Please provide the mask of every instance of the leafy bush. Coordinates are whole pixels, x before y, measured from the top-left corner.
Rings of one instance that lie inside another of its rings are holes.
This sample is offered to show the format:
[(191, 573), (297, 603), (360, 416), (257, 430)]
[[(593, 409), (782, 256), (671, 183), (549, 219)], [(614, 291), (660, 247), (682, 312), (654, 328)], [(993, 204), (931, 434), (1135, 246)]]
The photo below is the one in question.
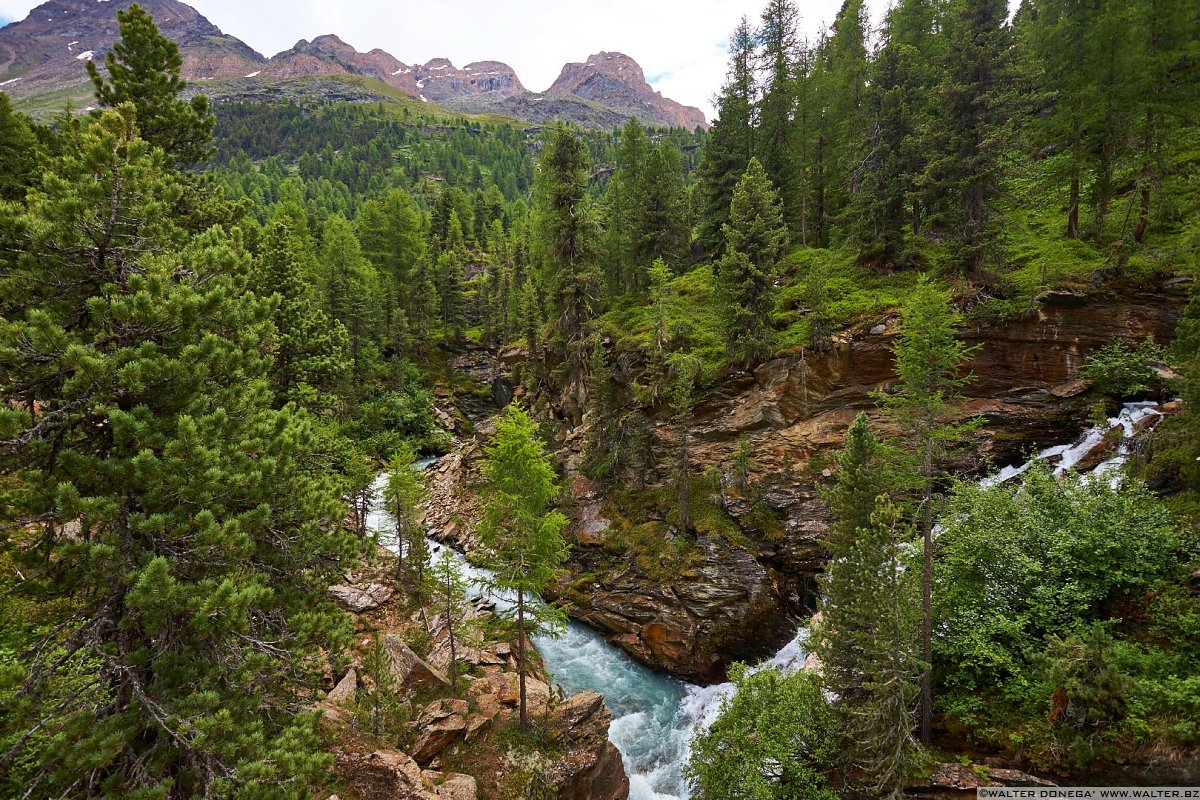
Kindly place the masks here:
[(1152, 369), (1148, 366), (1148, 362), (1162, 360), (1165, 354), (1162, 348), (1149, 341), (1136, 346), (1131, 346), (1124, 342), (1118, 341), (1107, 344), (1087, 357), (1080, 375), (1094, 383), (1104, 393), (1118, 397), (1129, 397), (1148, 392), (1159, 380)]

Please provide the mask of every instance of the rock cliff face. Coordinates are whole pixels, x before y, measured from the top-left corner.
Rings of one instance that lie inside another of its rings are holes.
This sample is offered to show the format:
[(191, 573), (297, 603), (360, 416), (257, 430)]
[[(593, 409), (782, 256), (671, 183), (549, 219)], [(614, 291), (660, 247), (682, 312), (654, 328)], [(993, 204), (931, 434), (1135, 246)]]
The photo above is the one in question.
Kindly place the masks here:
[(627, 55), (615, 52), (602, 52), (591, 56), (583, 63), (570, 63), (565, 65), (557, 80), (546, 92), (550, 95), (562, 94), (573, 95), (597, 102), (628, 115), (661, 121), (673, 126), (686, 128), (707, 127), (707, 120), (699, 109), (685, 106), (664, 97), (649, 85), (639, 64)]
[[(730, 374), (701, 399), (690, 434), (694, 473), (729, 466), (738, 438), (748, 438), (753, 448), (752, 491), (760, 498), (754, 503), (725, 485), (714, 499), (736, 520), (745, 537), (699, 537), (689, 560), (668, 570), (667, 581), (628, 558), (613, 558), (610, 534), (594, 489), (581, 479), (574, 482), (580, 521), (572, 561), (574, 591), (562, 592), (573, 604), (573, 614), (600, 629), (638, 659), (691, 681), (719, 681), (731, 660), (751, 658), (777, 650), (795, 631), (787, 615), (802, 613), (824, 558), (822, 543), (830, 518), (818, 488), (829, 477), (824, 465), (841, 446), (846, 428), (859, 411), (875, 414), (872, 393), (894, 381), (891, 345), (897, 324), (887, 318), (866, 333), (843, 336), (827, 351), (771, 360), (751, 371)], [(983, 417), (986, 423), (957, 469), (977, 471), (1023, 461), (1029, 451), (1068, 440), (1085, 426), (1090, 402), (1076, 374), (1086, 355), (1112, 339), (1169, 341), (1182, 308), (1183, 294), (1166, 288), (1159, 291), (1082, 296), (1052, 294), (1037, 310), (1021, 318), (967, 330), (963, 338), (979, 347), (969, 367), (975, 376), (963, 414)], [(672, 452), (676, 432), (664, 421), (657, 428), (663, 452)]]

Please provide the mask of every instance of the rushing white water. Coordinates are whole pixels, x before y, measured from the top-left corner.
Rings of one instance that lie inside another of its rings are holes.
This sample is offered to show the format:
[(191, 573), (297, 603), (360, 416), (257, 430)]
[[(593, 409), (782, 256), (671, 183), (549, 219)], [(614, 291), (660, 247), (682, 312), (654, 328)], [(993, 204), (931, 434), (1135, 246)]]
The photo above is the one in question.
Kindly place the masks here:
[(1107, 433), (1114, 428), (1121, 427), (1123, 432), (1123, 440), (1112, 457), (1098, 464), (1090, 474), (1096, 476), (1111, 474), (1114, 481), (1119, 480), (1119, 467), (1128, 461), (1130, 440), (1141, 423), (1149, 418), (1163, 416), (1155, 401), (1125, 403), (1117, 416), (1109, 418), (1106, 425), (1089, 428), (1072, 443), (1050, 447), (1041, 451), (1032, 459), (1020, 465), (1006, 466), (997, 473), (982, 480), (981, 485), (987, 487), (1006, 482), (1027, 471), (1035, 462), (1058, 458), (1055, 468), (1055, 475), (1061, 476), (1069, 469), (1074, 468), (1099, 445)]
[[(690, 742), (698, 726), (709, 726), (719, 714), (722, 699), (732, 694), (733, 684), (704, 687), (691, 685), (643, 666), (584, 625), (571, 621), (561, 637), (538, 636), (533, 639), (549, 674), (568, 696), (590, 690), (601, 692), (613, 717), (608, 736), (621, 753), (630, 782), (630, 800), (687, 800), (691, 792), (683, 770), (690, 752)], [(428, 539), (431, 559), (454, 558), (476, 592), (485, 593), (490, 573), (470, 564), (449, 547)], [(367, 519), (368, 528), (381, 533), (381, 542), (394, 549), (388, 538), (395, 524), (380, 500), (384, 476), (376, 481), (372, 506)], [(803, 631), (761, 667), (768, 664), (789, 670), (799, 669), (806, 656), (802, 643), (807, 632)], [(487, 593), (500, 612), (512, 608), (512, 598), (494, 590)], [(433, 461), (427, 460), (420, 463), (422, 469)]]

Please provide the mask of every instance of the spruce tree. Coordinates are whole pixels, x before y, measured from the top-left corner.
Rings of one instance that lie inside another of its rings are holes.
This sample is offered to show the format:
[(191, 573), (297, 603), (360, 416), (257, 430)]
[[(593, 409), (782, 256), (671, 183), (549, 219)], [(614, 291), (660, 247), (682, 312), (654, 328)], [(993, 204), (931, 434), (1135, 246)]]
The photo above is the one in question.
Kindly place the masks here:
[(949, 205), (939, 223), (950, 232), (956, 257), (967, 275), (978, 275), (989, 261), (998, 255), (1000, 231), (995, 202), (1000, 193), (1001, 159), (1006, 147), (1012, 108), (1012, 65), (1011, 32), (1007, 24), (1008, 6), (1004, 0), (951, 0), (946, 17), (946, 67), (937, 94), (936, 115), (930, 128), (935, 132), (930, 145), (932, 155), (926, 169), (932, 192), (948, 198)]
[(736, 185), (748, 167), (754, 151), (754, 121), (755, 87), (754, 73), (755, 41), (748, 21), (744, 17), (730, 40), (730, 65), (726, 81), (717, 100), (718, 119), (708, 133), (698, 174), (700, 203), (699, 237), (707, 252), (716, 259), (725, 252), (724, 226), (729, 222), (729, 211)]
[(717, 283), (724, 320), (725, 338), (733, 356), (747, 361), (765, 356), (772, 351), (771, 315), (774, 310), (776, 293), (775, 284), (779, 262), (784, 253), (787, 236), (777, 195), (760, 163), (754, 158), (736, 187), (730, 209), (729, 222), (725, 226), (726, 254), (720, 262)]
[(23, 686), (4, 718), (5, 727), (48, 735), (46, 756), (34, 765), (19, 759), (26, 736), (0, 758), (24, 771), (28, 797), (311, 797), (323, 784), (332, 759), (323, 753), (315, 715), (298, 713), (296, 699), (318, 690), (317, 649), (337, 650), (351, 630), (324, 590), (348, 565), (356, 549), (341, 527), (345, 509), (331, 480), (313, 472), (314, 431), (303, 413), (273, 410), (265, 380), (270, 306), (247, 291), (250, 260), (219, 227), (189, 239), (169, 214), (183, 190), (159, 151), (137, 137), (132, 105), (123, 105), (64, 138), (62, 155), (48, 165), (40, 188), (31, 194), (5, 250), (18, 250), (0, 285), (0, 470), (4, 471), (3, 526), (23, 533), (4, 541), (4, 549), (27, 577), (21, 591), (41, 600), (76, 597), (39, 643), (19, 658)]
[(487, 482), (485, 489), (487, 500), (479, 530), (480, 539), (487, 551), (488, 566), (493, 568), (496, 588), (515, 593), (518, 631), (517, 653), (520, 682), (520, 723), (523, 730), (529, 727), (526, 696), (527, 636), (541, 630), (553, 630), (563, 622), (561, 612), (552, 605), (531, 602), (555, 579), (567, 554), (567, 546), (562, 534), (568, 522), (562, 512), (549, 508), (562, 490), (550, 459), (539, 439), (534, 421), (516, 404), (509, 406), (498, 418), (494, 435), (486, 447), (482, 471)]
[(180, 76), (182, 61), (178, 46), (159, 31), (152, 16), (136, 3), (117, 13), (121, 37), (105, 57), (106, 79), (92, 60), (86, 61), (86, 68), (93, 84), (98, 105), (102, 108), (113, 108), (124, 103), (133, 103), (141, 137), (148, 142), (163, 149), (174, 164), (193, 165), (207, 160), (211, 153), (211, 140), (214, 121), (205, 94), (197, 94), (188, 102), (177, 97), (188, 85)]
[(888, 495), (894, 493), (886, 448), (873, 434), (865, 414), (860, 414), (847, 432), (845, 447), (837, 460), (837, 482), (826, 495), (834, 519), (827, 542), (829, 557), (821, 582), (823, 598), (820, 623), (814, 627), (813, 646), (821, 664), (821, 678), (835, 698), (843, 762), (850, 767), (851, 783), (865, 785), (873, 796), (902, 797), (906, 768), (915, 754), (914, 709), (921, 669), (916, 634), (919, 603), (912, 578), (902, 570), (900, 547), (909, 538)]
[(438, 611), (445, 619), (449, 647), (448, 676), (452, 693), (457, 694), (459, 681), (458, 664), (458, 646), (462, 639), (462, 626), (468, 619), (466, 595), (470, 587), (454, 557), (447, 547), (440, 557), (432, 563), (430, 576), (434, 585)]
[(586, 359), (586, 326), (593, 316), (599, 299), (600, 275), (597, 248), (598, 233), (587, 196), (588, 154), (583, 142), (565, 126), (559, 124), (551, 132), (538, 167), (534, 190), (534, 212), (535, 242), (542, 261), (544, 279), (555, 317), (555, 343), (570, 370), (581, 370)]

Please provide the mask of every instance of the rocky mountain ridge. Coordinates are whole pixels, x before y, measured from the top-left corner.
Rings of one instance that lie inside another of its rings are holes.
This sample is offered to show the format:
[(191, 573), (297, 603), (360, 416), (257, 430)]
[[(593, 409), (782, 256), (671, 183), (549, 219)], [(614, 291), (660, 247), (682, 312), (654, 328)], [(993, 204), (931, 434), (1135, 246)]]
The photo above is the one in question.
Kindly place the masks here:
[[(567, 64), (553, 85), (542, 93), (528, 91), (511, 66), (498, 61), (477, 61), (460, 68), (443, 57), (421, 64), (407, 64), (379, 48), (363, 54), (333, 34), (298, 41), (293, 47), (268, 59), (235, 37), (225, 34), (191, 6), (176, 0), (141, 0), (140, 5), (153, 16), (163, 33), (180, 45), (184, 76), (216, 99), (263, 96), (265, 86), (310, 76), (362, 76), (380, 82), (417, 100), (440, 104), (459, 112), (500, 114), (539, 124), (560, 117), (596, 128), (611, 128), (633, 115), (646, 124), (693, 128), (707, 125), (703, 112), (664, 97), (650, 86), (637, 62), (625, 54), (604, 52), (591, 56), (586, 62)], [(0, 88), (18, 100), (43, 97), (58, 101), (87, 99), (85, 61), (101, 62), (119, 35), (116, 12), (132, 6), (135, 0), (48, 0), (20, 21), (0, 29)], [(327, 82), (316, 82), (311, 89), (318, 96)], [(336, 90), (329, 99), (345, 99)]]

